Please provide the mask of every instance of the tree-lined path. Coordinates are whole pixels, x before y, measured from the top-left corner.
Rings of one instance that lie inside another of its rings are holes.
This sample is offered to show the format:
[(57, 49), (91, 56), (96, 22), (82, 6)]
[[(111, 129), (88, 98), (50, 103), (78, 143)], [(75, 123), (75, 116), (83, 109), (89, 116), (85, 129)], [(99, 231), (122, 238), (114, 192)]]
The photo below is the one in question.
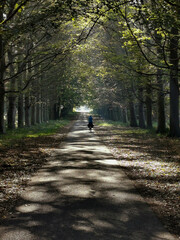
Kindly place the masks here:
[(22, 195), (15, 212), (12, 217), (4, 221), (0, 229), (0, 240), (50, 240), (59, 239), (66, 240), (102, 240), (114, 240), (118, 239), (125, 240), (175, 240), (176, 238), (169, 234), (163, 227), (160, 222), (141, 197), (139, 196), (132, 183), (121, 170), (118, 162), (112, 156), (110, 152), (100, 141), (95, 133), (90, 133), (87, 129), (86, 116), (82, 116), (74, 125), (64, 142), (58, 148), (51, 150), (51, 155), (46, 165), (40, 170), (34, 176), (25, 191)]

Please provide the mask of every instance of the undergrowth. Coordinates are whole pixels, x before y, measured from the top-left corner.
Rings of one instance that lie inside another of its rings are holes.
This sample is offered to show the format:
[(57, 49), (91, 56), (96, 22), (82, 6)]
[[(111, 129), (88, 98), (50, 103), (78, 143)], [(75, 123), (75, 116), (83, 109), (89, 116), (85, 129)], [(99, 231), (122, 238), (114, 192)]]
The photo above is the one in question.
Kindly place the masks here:
[(30, 128), (24, 127), (26, 128), (20, 128), (13, 130), (9, 130), (5, 133), (7, 134), (0, 135), (0, 146), (3, 146), (12, 144), (15, 142), (24, 138), (36, 138), (42, 136), (48, 136), (56, 133), (58, 130), (59, 129), (69, 124), (70, 120), (64, 119), (63, 120), (51, 121), (50, 121), (47, 123), (38, 124), (34, 126), (28, 127)]
[[(153, 136), (164, 136), (166, 135), (158, 134), (156, 132), (156, 128), (154, 124), (153, 127), (154, 128), (148, 129), (144, 129), (137, 127), (138, 128), (132, 127), (130, 127), (128, 123), (124, 123), (119, 121), (111, 121), (107, 120), (103, 120), (101, 121), (97, 121), (96, 125), (101, 126), (99, 127), (103, 127), (112, 128), (113, 126), (116, 127), (123, 127), (122, 133), (127, 134), (143, 134), (141, 135), (147, 134), (145, 135), (149, 134)], [(127, 127), (125, 130), (124, 127)]]

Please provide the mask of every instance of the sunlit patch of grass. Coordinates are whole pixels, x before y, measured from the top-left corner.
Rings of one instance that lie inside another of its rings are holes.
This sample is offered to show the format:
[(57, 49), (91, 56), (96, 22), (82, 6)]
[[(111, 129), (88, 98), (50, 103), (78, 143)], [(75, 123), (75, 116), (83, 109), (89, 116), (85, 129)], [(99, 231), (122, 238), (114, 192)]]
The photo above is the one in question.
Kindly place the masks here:
[(4, 145), (8, 145), (23, 138), (36, 138), (42, 136), (48, 136), (54, 134), (61, 128), (69, 124), (70, 120), (65, 120), (65, 119), (63, 120), (54, 121), (50, 121), (47, 123), (39, 124), (31, 127), (29, 128), (20, 128), (13, 130), (8, 130), (6, 134), (2, 135), (0, 135), (0, 146)]
[[(129, 127), (128, 123), (124, 123), (119, 121), (113, 121), (101, 120), (103, 121), (98, 121), (96, 124), (97, 126), (110, 128), (115, 127), (124, 127), (119, 129), (118, 128), (115, 130), (113, 131), (117, 132), (121, 132), (121, 134), (138, 134), (136, 135), (141, 134), (141, 135), (150, 134), (155, 135), (156, 133), (156, 129), (154, 127), (151, 129), (144, 129), (132, 127)], [(123, 128), (126, 127), (128, 128)]]
[(100, 123), (96, 123), (96, 125), (104, 127), (112, 127), (113, 125), (113, 124), (106, 122), (102, 122)]
[(129, 129), (121, 130), (121, 133), (126, 134), (130, 134), (143, 135), (152, 134), (150, 135), (155, 135), (156, 131), (153, 127), (153, 129), (147, 129), (135, 128), (129, 127)]
[(107, 121), (103, 120), (101, 121), (97, 121), (96, 124), (98, 126), (106, 127), (121, 126), (128, 126), (128, 124), (120, 122), (121, 121)]

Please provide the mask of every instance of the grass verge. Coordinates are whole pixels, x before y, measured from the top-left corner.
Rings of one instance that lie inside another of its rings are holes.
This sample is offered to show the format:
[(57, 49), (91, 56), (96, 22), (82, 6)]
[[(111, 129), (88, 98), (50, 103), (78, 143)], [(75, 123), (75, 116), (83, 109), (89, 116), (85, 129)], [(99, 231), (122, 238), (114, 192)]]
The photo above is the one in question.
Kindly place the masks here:
[(152, 129), (146, 129), (130, 127), (128, 123), (124, 123), (119, 121), (114, 121), (105, 120), (101, 121), (97, 121), (96, 125), (98, 125), (100, 127), (105, 127), (109, 128), (116, 127), (127, 127), (127, 129), (125, 130), (121, 130), (124, 132), (122, 133), (129, 134), (144, 134), (148, 135), (148, 134), (152, 136), (164, 136), (166, 135), (157, 134), (156, 131), (156, 125), (154, 124)]
[(19, 140), (23, 139), (24, 138), (36, 138), (42, 136), (47, 136), (55, 134), (59, 129), (69, 124), (70, 122), (70, 120), (64, 119), (63, 120), (51, 121), (47, 122), (49, 123), (44, 123), (40, 124), (27, 128), (21, 128), (13, 130), (8, 130), (6, 134), (2, 135), (0, 135), (0, 147), (3, 146), (7, 146), (13, 144)]

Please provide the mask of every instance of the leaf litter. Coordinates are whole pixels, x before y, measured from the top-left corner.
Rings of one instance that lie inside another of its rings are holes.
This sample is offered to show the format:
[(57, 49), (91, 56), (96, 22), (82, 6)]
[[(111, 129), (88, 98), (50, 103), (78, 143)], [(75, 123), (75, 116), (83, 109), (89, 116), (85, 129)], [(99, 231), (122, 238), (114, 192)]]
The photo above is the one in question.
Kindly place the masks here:
[[(137, 188), (142, 195), (159, 217), (166, 228), (172, 233), (180, 237), (180, 196), (179, 192), (180, 188), (180, 140), (174, 139), (155, 137), (154, 136), (134, 133), (125, 127), (115, 126), (107, 129), (107, 127), (100, 127), (96, 129), (97, 133), (101, 139), (111, 150), (115, 158), (119, 160), (120, 166), (124, 169), (126, 173), (134, 182)], [(57, 135), (35, 138), (26, 138), (18, 141), (17, 144), (7, 147), (0, 148), (0, 221), (12, 214), (11, 213), (18, 200), (19, 195), (25, 190), (27, 184), (33, 173), (34, 173), (44, 164), (52, 149), (58, 147), (60, 143), (71, 127), (66, 125)]]
[(14, 208), (15, 207), (20, 195), (25, 189), (28, 182), (33, 174), (45, 164), (46, 160), (50, 153), (50, 149), (58, 147), (68, 132), (73, 123), (70, 124), (60, 129), (57, 134), (50, 136), (43, 136), (35, 138), (25, 138), (18, 140), (16, 144), (10, 146), (6, 146), (0, 147), (0, 221), (1, 221), (11, 215)]
[(135, 185), (139, 192), (146, 200), (168, 230), (180, 238), (180, 139), (172, 139), (165, 137), (158, 137), (148, 133), (144, 134), (138, 132), (136, 129), (119, 126), (104, 127), (102, 126), (97, 129), (97, 133), (101, 139), (110, 149), (115, 158), (119, 160), (119, 164), (124, 170), (128, 177), (134, 181)]

